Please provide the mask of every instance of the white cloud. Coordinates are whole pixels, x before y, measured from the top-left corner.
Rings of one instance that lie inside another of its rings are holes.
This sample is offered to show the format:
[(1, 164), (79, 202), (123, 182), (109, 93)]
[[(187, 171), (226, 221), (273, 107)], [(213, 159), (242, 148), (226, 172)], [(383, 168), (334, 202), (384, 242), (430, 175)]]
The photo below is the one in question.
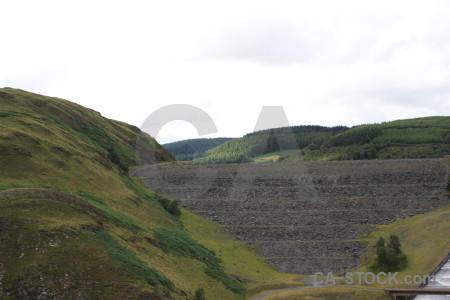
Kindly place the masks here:
[(277, 63), (288, 64), (306, 61), (311, 55), (312, 49), (309, 49), (305, 37), (302, 36), (302, 30), (297, 28), (292, 24), (286, 24), (280, 20), (277, 22), (267, 22), (259, 21), (258, 23), (245, 25), (243, 27), (237, 26), (221, 34), (209, 37), (201, 46), (205, 51), (197, 53), (197, 59), (226, 60), (237, 60), (252, 61), (260, 63)]

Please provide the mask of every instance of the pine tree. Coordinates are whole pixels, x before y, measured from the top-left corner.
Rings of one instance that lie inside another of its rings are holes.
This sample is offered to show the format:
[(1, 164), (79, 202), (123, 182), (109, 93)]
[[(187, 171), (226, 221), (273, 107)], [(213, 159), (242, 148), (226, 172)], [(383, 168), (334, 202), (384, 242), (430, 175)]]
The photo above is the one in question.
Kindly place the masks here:
[(388, 246), (389, 247), (393, 248), (396, 254), (402, 253), (401, 252), (400, 248), (401, 246), (398, 236), (394, 235), (391, 235), (389, 239)]
[(405, 254), (401, 250), (401, 245), (398, 236), (394, 235), (389, 236), (389, 241), (386, 246), (385, 239), (382, 237), (380, 237), (376, 245), (376, 250), (377, 258), (376, 262), (372, 266), (373, 269), (380, 271), (391, 271), (400, 269), (404, 267), (407, 263), (407, 258)]
[(376, 252), (378, 261), (378, 265), (381, 266), (385, 265), (387, 262), (385, 243), (385, 239), (382, 237), (381, 236), (376, 245)]

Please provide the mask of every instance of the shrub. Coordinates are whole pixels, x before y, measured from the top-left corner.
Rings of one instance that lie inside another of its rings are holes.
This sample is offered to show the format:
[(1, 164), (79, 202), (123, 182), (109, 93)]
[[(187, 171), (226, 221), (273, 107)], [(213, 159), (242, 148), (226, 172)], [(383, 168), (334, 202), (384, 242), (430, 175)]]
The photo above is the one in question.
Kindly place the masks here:
[(163, 195), (158, 193), (156, 195), (155, 193), (155, 198), (167, 212), (176, 217), (180, 217), (182, 213), (180, 207), (180, 201), (176, 200), (171, 200)]
[(167, 211), (174, 216), (177, 217), (181, 216), (181, 210), (179, 206), (180, 205), (180, 201), (176, 200), (174, 200), (170, 202), (167, 207)]
[(401, 245), (399, 239), (396, 235), (391, 235), (387, 244), (385, 243), (385, 239), (382, 237), (380, 237), (376, 245), (376, 260), (371, 264), (370, 268), (376, 271), (394, 271), (402, 269), (406, 266), (407, 262), (407, 257), (401, 250)]
[(136, 196), (145, 200), (155, 207), (160, 208), (160, 206), (156, 203), (159, 203), (163, 209), (167, 212), (173, 217), (173, 221), (179, 222), (178, 217), (181, 216), (181, 209), (179, 208), (179, 204), (172, 204), (173, 208), (172, 207), (172, 212), (169, 212), (168, 209), (172, 201), (160, 193), (156, 192), (157, 193), (152, 193), (140, 184), (134, 181), (130, 178), (126, 176), (122, 176), (122, 180), (126, 186), (134, 192)]
[(116, 148), (109, 148), (108, 151), (108, 157), (111, 161), (112, 162), (117, 165), (120, 169), (126, 173), (128, 173), (129, 167), (120, 156)]
[(204, 289), (202, 288), (200, 288), (196, 290), (194, 300), (204, 300), (206, 299)]
[(168, 198), (161, 194), (157, 193), (155, 193), (155, 198), (161, 205), (166, 211), (171, 201)]

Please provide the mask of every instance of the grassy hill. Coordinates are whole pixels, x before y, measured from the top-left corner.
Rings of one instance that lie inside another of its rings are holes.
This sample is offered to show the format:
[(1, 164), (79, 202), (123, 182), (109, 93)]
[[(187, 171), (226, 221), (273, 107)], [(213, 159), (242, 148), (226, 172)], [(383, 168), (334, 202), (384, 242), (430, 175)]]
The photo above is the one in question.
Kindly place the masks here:
[(174, 160), (173, 156), (148, 135), (144, 134), (136, 127), (102, 117), (99, 113), (62, 99), (47, 97), (9, 88), (0, 89), (0, 299), (34, 299), (38, 298), (73, 299), (194, 299), (195, 293), (203, 289), (207, 299), (238, 299), (244, 297), (244, 289), (280, 279), (289, 281), (292, 276), (277, 273), (263, 263), (253, 250), (217, 233), (212, 224), (193, 216), (185, 210), (180, 217), (180, 210), (175, 202), (144, 188), (137, 179), (128, 177), (128, 168), (139, 163), (155, 163)]
[(180, 141), (164, 144), (163, 146), (174, 155), (177, 161), (191, 161), (194, 159), (204, 156), (205, 152), (226, 142), (234, 138), (199, 138), (197, 139), (192, 139)]
[(335, 135), (347, 130), (349, 128), (340, 126), (336, 127), (310, 126), (294, 126), (292, 127), (277, 128), (250, 133), (241, 138), (229, 141), (221, 145), (206, 152), (204, 157), (194, 160), (194, 163), (202, 164), (219, 163), (237, 163), (250, 162), (253, 158), (270, 153), (288, 150), (295, 150), (302, 149), (309, 146), (319, 146)]
[(255, 161), (260, 162), (288, 160), (307, 161), (330, 160), (390, 159), (417, 158), (435, 158), (450, 154), (450, 117), (427, 117), (395, 121), (378, 124), (361, 125), (350, 128), (342, 127), (331, 128), (316, 126), (304, 126), (275, 129), (249, 134), (239, 139), (230, 141), (208, 151), (203, 158), (194, 160), (194, 163), (204, 164), (209, 163), (234, 163)]

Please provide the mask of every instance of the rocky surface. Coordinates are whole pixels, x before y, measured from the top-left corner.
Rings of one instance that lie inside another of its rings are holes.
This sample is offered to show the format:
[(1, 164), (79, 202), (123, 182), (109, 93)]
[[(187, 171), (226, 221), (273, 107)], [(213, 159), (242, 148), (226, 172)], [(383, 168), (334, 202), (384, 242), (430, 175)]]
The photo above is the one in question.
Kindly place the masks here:
[(317, 272), (340, 272), (356, 267), (365, 245), (356, 239), (363, 236), (376, 224), (388, 224), (396, 220), (432, 210), (450, 203), (447, 192), (448, 178), (448, 167), (440, 160), (425, 159), (421, 160), (401, 160), (287, 163), (226, 165), (145, 166), (136, 170), (134, 176), (142, 177), (147, 187), (183, 201), (183, 206), (201, 216), (218, 223), (221, 231), (250, 244), (257, 245), (270, 264), (280, 271), (311, 275)]

